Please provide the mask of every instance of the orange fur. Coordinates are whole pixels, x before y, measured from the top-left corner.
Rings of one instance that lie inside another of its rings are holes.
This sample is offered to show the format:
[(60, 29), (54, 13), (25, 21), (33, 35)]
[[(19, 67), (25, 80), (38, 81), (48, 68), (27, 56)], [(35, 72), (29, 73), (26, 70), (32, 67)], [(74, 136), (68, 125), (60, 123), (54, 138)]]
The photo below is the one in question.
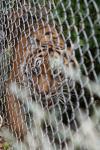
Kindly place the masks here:
[[(21, 37), (20, 38), (18, 42), (14, 48), (15, 54), (14, 58), (12, 61), (12, 70), (11, 70), (9, 78), (6, 84), (7, 86), (8, 87), (11, 82), (15, 82), (19, 84), (20, 85), (25, 82), (29, 82), (26, 75), (25, 79), (26, 77), (26, 81), (24, 80), (24, 76), (23, 69), (21, 72), (21, 64), (27, 63), (26, 64), (28, 65), (29, 63), (28, 73), (30, 72), (34, 66), (32, 66), (32, 62), (35, 61), (36, 58), (41, 56), (42, 59), (43, 57), (43, 63), (40, 68), (41, 69), (41, 73), (37, 76), (33, 74), (32, 77), (32, 81), (34, 81), (33, 87), (37, 90), (39, 94), (43, 93), (44, 92), (47, 96), (49, 92), (53, 93), (55, 89), (55, 85), (56, 87), (58, 86), (58, 82), (55, 80), (54, 79), (52, 74), (52, 70), (50, 67), (49, 60), (51, 59), (48, 57), (58, 57), (58, 55), (62, 55), (63, 48), (64, 50), (65, 48), (64, 41), (60, 36), (55, 28), (49, 25), (39, 25), (39, 27), (34, 32), (31, 28), (27, 30), (27, 35), (33, 37), (36, 41), (36, 48), (33, 48), (32, 50), (32, 45), (29, 43), (28, 38), (24, 35)], [(6, 93), (7, 93), (6, 97), (7, 101), (7, 110), (9, 123), (11, 128), (15, 135), (16, 133), (18, 138), (19, 139), (23, 139), (24, 137), (27, 133), (27, 128), (24, 120), (24, 116), (22, 113), (21, 109), (21, 105), (17, 99), (17, 96), (11, 93), (11, 91), (7, 87)], [(67, 51), (65, 52), (70, 53), (67, 55), (71, 55), (73, 49), (69, 48), (65, 50)], [(64, 57), (63, 61), (65, 65), (68, 65), (68, 60), (63, 56)], [(74, 62), (77, 66), (77, 62), (75, 58), (74, 59), (73, 58)], [(47, 48), (43, 48), (43, 44), (47, 46)], [(44, 51), (42, 50), (45, 49)]]

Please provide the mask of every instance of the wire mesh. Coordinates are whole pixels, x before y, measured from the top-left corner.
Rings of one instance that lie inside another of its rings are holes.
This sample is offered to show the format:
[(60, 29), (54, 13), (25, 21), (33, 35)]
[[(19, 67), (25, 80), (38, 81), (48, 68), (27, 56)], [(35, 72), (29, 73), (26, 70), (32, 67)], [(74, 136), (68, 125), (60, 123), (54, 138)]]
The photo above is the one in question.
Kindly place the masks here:
[[(99, 131), (100, 130), (99, 123), (100, 88), (99, 84), (100, 82), (99, 76), (100, 64), (100, 47), (99, 43), (100, 37), (100, 5), (98, 1), (90, 0), (89, 1), (85, 0), (81, 1), (77, 0), (73, 1), (67, 0), (49, 0), (51, 1), (43, 0), (1, 0), (0, 5), (0, 131), (0, 136), (7, 140), (8, 149), (30, 149), (51, 150), (55, 149), (60, 150), (87, 149), (85, 150), (95, 149), (100, 149), (99, 138), (100, 138)], [(1, 147), (5, 148), (4, 143)]]

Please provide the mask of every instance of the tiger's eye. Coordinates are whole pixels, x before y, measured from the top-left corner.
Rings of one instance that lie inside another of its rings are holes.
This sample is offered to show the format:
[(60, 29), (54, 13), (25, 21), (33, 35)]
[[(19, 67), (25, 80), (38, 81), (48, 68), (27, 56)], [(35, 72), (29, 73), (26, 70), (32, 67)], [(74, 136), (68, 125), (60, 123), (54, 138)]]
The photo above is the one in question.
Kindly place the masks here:
[(40, 67), (41, 63), (42, 65), (42, 60), (40, 58), (37, 62), (36, 60), (36, 66), (39, 67)]
[(53, 72), (54, 75), (57, 75), (58, 74), (58, 70), (56, 68)]

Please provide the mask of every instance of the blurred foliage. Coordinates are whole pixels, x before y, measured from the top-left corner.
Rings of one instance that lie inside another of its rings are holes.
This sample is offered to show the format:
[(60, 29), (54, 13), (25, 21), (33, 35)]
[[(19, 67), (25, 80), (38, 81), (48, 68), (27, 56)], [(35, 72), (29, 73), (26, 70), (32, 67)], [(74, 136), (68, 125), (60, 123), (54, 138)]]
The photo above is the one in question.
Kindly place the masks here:
[(10, 146), (10, 144), (6, 142), (3, 144), (3, 149), (5, 150), (9, 150)]
[[(86, 1), (72, 0), (26, 0), (27, 3), (31, 3), (31, 5), (37, 14), (38, 19), (40, 16), (40, 11), (44, 11), (45, 10), (44, 8), (45, 6), (48, 11), (48, 13), (41, 16), (43, 17), (42, 19), (47, 17), (48, 14), (49, 21), (52, 22), (55, 20), (56, 27), (60, 30), (60, 34), (65, 37), (66, 41), (70, 38), (73, 42), (74, 42), (78, 41), (79, 47), (81, 47), (82, 52), (84, 57), (84, 63), (83, 61), (80, 55), (81, 55), (79, 50), (76, 51), (76, 56), (79, 62), (83, 65), (85, 64), (87, 68), (91, 68), (90, 67), (92, 63), (91, 56), (93, 57), (94, 61), (95, 70), (97, 74), (99, 74), (100, 64), (100, 58), (99, 60), (100, 54), (100, 29), (100, 12), (99, 7), (100, 9), (100, 4), (98, 0), (90, 1), (92, 0), (87, 1), (87, 4)], [(2, 4), (0, 8), (3, 8), (3, 10), (7, 10), (17, 6), (26, 1), (22, 0), (1, 0), (3, 1)], [(82, 69), (85, 74), (84, 68), (82, 65)], [(18, 2), (19, 4), (16, 3)]]
[[(60, 24), (61, 27), (62, 24), (64, 35), (67, 38), (69, 34), (71, 39), (74, 43), (79, 37), (79, 45), (81, 48), (83, 54), (84, 60), (84, 61), (81, 60), (80, 51), (77, 50), (76, 52), (77, 58), (80, 58), (80, 64), (82, 61), (82, 70), (85, 75), (84, 64), (86, 66), (89, 77), (93, 80), (95, 80), (94, 73), (93, 74), (94, 68), (97, 75), (100, 73), (100, 43), (99, 45), (100, 37), (100, 10), (99, 8), (100, 4), (98, 1), (98, 0), (93, 1), (89, 1), (88, 0), (87, 5), (85, 1), (71, 0), (72, 1), (66, 0), (54, 0), (55, 8), (53, 11), (56, 21), (58, 22), (57, 25)], [(91, 70), (90, 72), (90, 68), (92, 68)], [(92, 56), (93, 60), (91, 58)], [(60, 19), (60, 23), (59, 22)]]

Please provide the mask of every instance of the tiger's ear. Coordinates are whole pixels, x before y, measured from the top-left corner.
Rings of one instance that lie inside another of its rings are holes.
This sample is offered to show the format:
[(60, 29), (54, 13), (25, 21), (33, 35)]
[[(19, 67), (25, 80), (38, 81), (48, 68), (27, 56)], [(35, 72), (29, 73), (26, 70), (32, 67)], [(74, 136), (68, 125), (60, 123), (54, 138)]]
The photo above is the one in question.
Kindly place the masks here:
[(71, 57), (75, 56), (75, 50), (78, 49), (79, 45), (78, 43), (72, 43), (72, 41), (71, 40), (67, 40), (66, 42), (66, 46), (67, 45), (64, 53), (66, 53), (66, 55), (68, 58)]
[(71, 48), (72, 43), (70, 39), (67, 39), (66, 42), (67, 48)]
[(78, 44), (79, 43), (72, 43), (72, 41), (68, 39), (66, 42), (67, 48), (70, 52), (71, 51), (75, 50), (79, 47)]

